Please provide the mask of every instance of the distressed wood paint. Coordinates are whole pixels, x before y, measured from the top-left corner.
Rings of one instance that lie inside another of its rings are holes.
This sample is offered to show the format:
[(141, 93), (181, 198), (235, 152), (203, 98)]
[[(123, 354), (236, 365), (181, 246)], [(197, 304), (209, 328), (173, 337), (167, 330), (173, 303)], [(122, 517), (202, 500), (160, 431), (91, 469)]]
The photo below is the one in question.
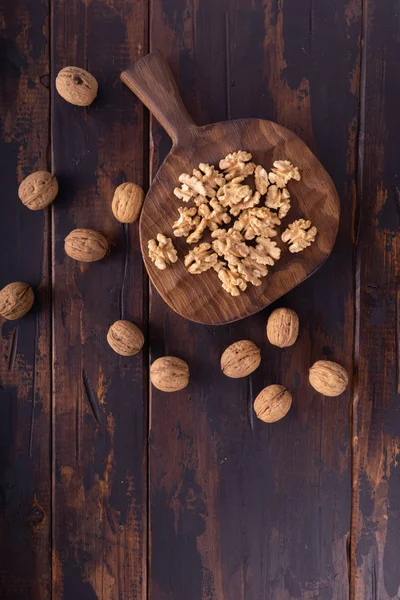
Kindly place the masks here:
[(399, 2), (393, 2), (382, 5), (368, 0), (363, 5), (363, 49), (361, 57), (361, 93), (363, 98), (359, 137), (360, 148), (358, 170), (357, 253), (356, 271), (357, 281), (357, 308), (356, 385), (354, 403), (354, 456), (353, 479), (354, 493), (353, 532), (353, 597), (368, 600), (386, 600), (400, 597), (400, 578), (399, 567), (400, 543), (398, 534), (400, 527), (400, 459), (399, 316), (399, 263), (400, 259), (399, 238), (400, 221), (398, 180), (400, 168), (394, 156), (399, 133), (399, 124), (395, 107), (391, 99), (399, 92), (398, 69), (399, 35)]
[(51, 590), (51, 567), (49, 549), (51, 518), (51, 463), (50, 459), (51, 389), (51, 340), (50, 319), (51, 311), (49, 233), (50, 209), (37, 213), (25, 208), (17, 197), (18, 184), (32, 171), (50, 169), (49, 142), (50, 129), (49, 114), (49, 57), (46, 43), (49, 33), (48, 2), (38, 3), (32, 0), (3, 3), (0, 13), (0, 161), (1, 202), (0, 233), (0, 288), (14, 280), (27, 281), (35, 291), (35, 303), (29, 314), (17, 321), (0, 320), (0, 597), (9, 600), (28, 598), (35, 600), (49, 600)]
[[(278, 352), (266, 343), (265, 326), (269, 310), (241, 322), (215, 329), (190, 324), (169, 311), (153, 289), (150, 317), (152, 360), (167, 352), (187, 360), (194, 376), (188, 389), (171, 398), (151, 389), (150, 510), (151, 555), (149, 593), (153, 599), (216, 598), (348, 598), (349, 589), (348, 545), (350, 521), (350, 450), (349, 405), (351, 390), (332, 402), (313, 393), (307, 383), (307, 368), (318, 358), (332, 358), (352, 369), (353, 320), (352, 215), (354, 202), (355, 140), (358, 100), (351, 76), (339, 84), (340, 73), (357, 71), (359, 16), (347, 18), (345, 2), (339, 8), (313, 5), (311, 14), (294, 2), (219, 3), (212, 11), (202, 3), (182, 3), (178, 12), (170, 2), (155, 3), (150, 24), (151, 45), (167, 55), (187, 109), (199, 125), (219, 120), (254, 117), (275, 120), (294, 130), (318, 155), (337, 185), (343, 212), (335, 253), (320, 271), (279, 302), (298, 311), (302, 325), (299, 340), (293, 348)], [(226, 345), (240, 339), (251, 339), (262, 348), (262, 365), (249, 380), (230, 381), (219, 372), (219, 358)], [(255, 395), (268, 383), (281, 383), (293, 390), (293, 411), (273, 427), (255, 421), (251, 406)], [(153, 157), (154, 171), (169, 147), (158, 125), (153, 121), (153, 137), (157, 144)], [(336, 77), (318, 65), (319, 55), (327, 53)], [(161, 549), (167, 546), (173, 550), (167, 558)], [(217, 105), (212, 100), (214, 93), (220, 98)]]
[[(132, 3), (119, 0), (66, 0), (50, 3), (19, 0), (0, 3), (0, 92), (2, 213), (0, 221), (1, 286), (16, 278), (29, 281), (38, 296), (33, 311), (17, 323), (0, 321), (0, 597), (8, 600), (149, 598), (160, 599), (321, 599), (386, 600), (399, 597), (398, 554), (399, 472), (398, 221), (397, 110), (398, 1), (355, 0), (301, 4), (293, 0), (199, 2), (172, 0)], [(149, 134), (147, 113), (118, 80), (121, 71), (152, 48), (167, 56), (186, 106), (198, 124), (242, 118), (273, 119), (292, 130), (311, 148), (332, 177), (341, 201), (342, 216), (335, 251), (320, 271), (277, 303), (297, 310), (302, 326), (296, 346), (280, 351), (267, 345), (263, 328), (271, 308), (245, 321), (216, 328), (187, 322), (168, 309), (152, 287), (148, 298), (136, 224), (125, 228), (113, 220), (110, 207), (113, 188), (127, 178), (147, 184), (149, 166), (153, 177), (171, 145), (167, 136), (153, 119)], [(73, 63), (92, 71), (101, 84), (98, 100), (86, 110), (66, 105), (50, 87), (58, 68)], [(31, 170), (54, 167), (62, 190), (53, 208), (43, 213), (31, 213), (15, 198), (18, 184)], [(81, 266), (63, 255), (63, 238), (73, 227), (91, 226), (105, 233), (113, 243), (111, 255), (102, 263)], [(148, 400), (148, 362), (169, 352), (187, 360), (192, 372), (190, 388), (170, 397), (153, 389)], [(262, 348), (263, 364), (248, 381), (229, 381), (219, 373), (219, 355), (229, 343), (249, 337)], [(343, 364), (354, 377), (348, 393), (337, 399), (324, 399), (309, 390), (306, 368), (318, 358), (331, 358)], [(250, 406), (259, 389), (275, 381), (291, 388), (295, 404), (286, 419), (269, 427), (255, 420)], [(141, 355), (127, 360), (113, 354), (104, 341), (109, 323), (122, 316), (134, 320), (144, 331), (149, 343)]]
[[(131, 320), (146, 332), (146, 298), (144, 273), (140, 255), (137, 224), (123, 226), (112, 217), (111, 202), (115, 187), (126, 180), (144, 185), (144, 112), (142, 107), (122, 85), (119, 76), (125, 65), (138, 59), (146, 49), (147, 2), (71, 2), (66, 1), (53, 2), (52, 25), (53, 34), (52, 63), (53, 106), (52, 124), (54, 169), (59, 179), (61, 192), (54, 210), (53, 236), (54, 386), (53, 437), (54, 441), (53, 530), (53, 599), (85, 598), (134, 600), (146, 597), (147, 397), (147, 365), (146, 348), (135, 357), (122, 357), (114, 353), (106, 342), (107, 331), (112, 322), (122, 318)], [(66, 65), (77, 65), (90, 71), (100, 83), (96, 101), (88, 108), (75, 107), (63, 101), (54, 89), (55, 74)], [(109, 255), (101, 261), (89, 265), (77, 262), (64, 255), (64, 238), (74, 227), (90, 227), (107, 236), (111, 247)]]

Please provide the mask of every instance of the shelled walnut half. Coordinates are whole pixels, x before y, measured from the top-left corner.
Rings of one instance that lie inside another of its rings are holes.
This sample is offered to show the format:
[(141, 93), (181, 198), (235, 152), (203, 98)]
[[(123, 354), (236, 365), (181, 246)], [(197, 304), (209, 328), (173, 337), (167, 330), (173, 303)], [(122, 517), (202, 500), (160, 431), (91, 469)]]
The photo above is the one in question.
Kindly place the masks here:
[(282, 241), (289, 244), (289, 251), (292, 253), (296, 253), (302, 251), (313, 243), (317, 234), (317, 228), (311, 224), (311, 221), (303, 219), (299, 219), (289, 225), (282, 235), (281, 237)]
[(148, 245), (148, 251), (150, 259), (154, 262), (156, 267), (161, 270), (165, 270), (170, 264), (175, 263), (178, 259), (177, 252), (172, 243), (172, 240), (161, 233), (157, 233), (156, 239), (149, 240)]
[(217, 264), (218, 258), (217, 254), (213, 250), (211, 244), (207, 243), (203, 243), (191, 250), (189, 252), (185, 258), (184, 263), (190, 273), (195, 274), (199, 274), (204, 272), (212, 268)]
[(273, 163), (273, 167), (269, 175), (269, 179), (272, 184), (276, 184), (278, 188), (284, 188), (291, 179), (300, 180), (301, 178), (298, 168), (293, 165), (290, 161), (286, 160), (278, 160)]

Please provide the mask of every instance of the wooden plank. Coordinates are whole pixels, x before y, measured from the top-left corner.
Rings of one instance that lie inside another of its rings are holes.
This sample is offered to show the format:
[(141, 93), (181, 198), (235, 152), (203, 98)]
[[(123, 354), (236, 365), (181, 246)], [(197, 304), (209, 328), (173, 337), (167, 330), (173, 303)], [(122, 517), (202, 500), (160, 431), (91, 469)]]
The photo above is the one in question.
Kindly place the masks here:
[(399, 571), (400, 485), (399, 451), (400, 445), (399, 374), (399, 266), (400, 262), (399, 237), (399, 166), (395, 158), (395, 150), (400, 130), (395, 99), (400, 89), (398, 77), (399, 29), (399, 2), (394, 0), (383, 4), (370, 0), (364, 1), (361, 102), (360, 159), (358, 174), (358, 234), (357, 257), (358, 292), (357, 353), (358, 373), (354, 409), (354, 431), (355, 437), (354, 460), (353, 569), (354, 575), (352, 589), (354, 598), (366, 600), (384, 600), (400, 597), (400, 575)]
[[(67, 104), (53, 91), (53, 113), (54, 167), (60, 181), (61, 195), (54, 212), (53, 266), (54, 298), (54, 424), (53, 598), (67, 600), (82, 598), (135, 600), (146, 597), (146, 517), (147, 441), (146, 354), (125, 358), (113, 353), (106, 343), (107, 329), (113, 321), (126, 317), (146, 331), (146, 298), (137, 224), (124, 227), (112, 217), (111, 200), (115, 186), (126, 180), (143, 184), (144, 110), (119, 80), (120, 71), (147, 51), (147, 6), (145, 1), (126, 3), (110, 0), (100, 3), (61, 0), (52, 3), (53, 26), (52, 80), (60, 68), (71, 64), (87, 68), (99, 81), (99, 94), (93, 105), (86, 109)], [(64, 255), (63, 245), (64, 237), (75, 227), (93, 228), (104, 233), (111, 243), (110, 255), (96, 264), (77, 263)]]
[(37, 169), (50, 169), (48, 157), (49, 133), (49, 108), (48, 3), (44, 2), (39, 6), (32, 0), (0, 3), (0, 178), (2, 186), (2, 206), (0, 222), (0, 288), (12, 281), (21, 280), (31, 284), (35, 292), (35, 304), (30, 313), (18, 321), (0, 320), (0, 455), (0, 597), (9, 600), (20, 600), (24, 598), (47, 600), (50, 596), (51, 571), (50, 566), (51, 479), (50, 442), (50, 318), (51, 314), (48, 252), (49, 234), (49, 211), (33, 212), (22, 205), (17, 196), (18, 185), (24, 177)]
[[(290, 0), (275, 2), (174, 2), (155, 0), (151, 3), (150, 43), (168, 58), (189, 111), (199, 125), (227, 118), (250, 117), (272, 118), (294, 130), (315, 151), (335, 181), (342, 203), (342, 218), (337, 244), (327, 264), (313, 277), (278, 303), (297, 310), (301, 324), (300, 338), (293, 348), (281, 351), (266, 344), (264, 327), (270, 310), (233, 325), (216, 328), (194, 325), (172, 314), (152, 289), (150, 317), (151, 361), (168, 352), (188, 361), (192, 375), (188, 390), (167, 396), (152, 388), (150, 407), (150, 528), (151, 546), (149, 591), (151, 599), (238, 599), (347, 598), (349, 593), (348, 544), (350, 517), (350, 465), (349, 410), (350, 390), (339, 399), (325, 399), (312, 391), (307, 383), (307, 368), (318, 358), (333, 358), (352, 371), (353, 331), (352, 213), (355, 202), (354, 176), (356, 159), (358, 48), (360, 29), (360, 2), (300, 3)], [(247, 337), (262, 347), (263, 365), (248, 381), (227, 380), (219, 371), (219, 358), (226, 345)], [(291, 387), (295, 406), (284, 420), (271, 426), (253, 420), (252, 400), (265, 385), (275, 382)], [(170, 144), (153, 121), (153, 175)]]

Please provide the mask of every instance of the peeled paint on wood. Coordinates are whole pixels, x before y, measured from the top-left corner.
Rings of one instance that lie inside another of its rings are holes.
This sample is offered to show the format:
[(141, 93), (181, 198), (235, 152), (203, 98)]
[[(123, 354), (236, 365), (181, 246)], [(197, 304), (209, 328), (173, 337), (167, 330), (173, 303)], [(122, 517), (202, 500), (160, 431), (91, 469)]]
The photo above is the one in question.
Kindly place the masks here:
[(87, 106), (91, 104), (97, 96), (98, 84), (95, 78), (90, 73), (83, 69), (72, 66), (67, 66), (58, 73), (55, 84), (58, 92), (62, 98), (73, 105), (82, 106)]
[(0, 315), (9, 320), (13, 320), (18, 319), (28, 313), (32, 306), (34, 301), (34, 294), (32, 289), (27, 283), (19, 282), (13, 282), (4, 287), (0, 292)]
[(65, 239), (64, 247), (67, 255), (75, 260), (85, 262), (93, 262), (102, 259), (107, 254), (108, 248), (108, 243), (105, 237), (100, 233), (90, 229), (74, 229)]
[(58, 193), (58, 182), (54, 175), (46, 171), (38, 171), (31, 174), (22, 181), (18, 190), (18, 195), (23, 204), (28, 208), (32, 210), (40, 210), (45, 208), (53, 202)]
[(235, 343), (228, 347), (223, 353), (221, 357), (221, 369), (225, 375), (231, 378), (240, 378), (248, 376), (257, 369), (261, 361), (260, 349), (252, 342), (248, 340), (243, 340)]
[(122, 223), (133, 223), (138, 219), (142, 206), (144, 198), (144, 192), (142, 188), (135, 183), (125, 182), (117, 187), (115, 191), (112, 203), (112, 210), (116, 219)]
[(144, 345), (144, 336), (141, 330), (134, 324), (129, 321), (124, 320), (120, 320), (113, 323), (109, 329), (107, 336), (107, 340), (112, 349), (117, 353), (123, 356), (132, 356), (138, 353)]
[(165, 392), (171, 392), (178, 391), (186, 387), (189, 381), (189, 369), (186, 362), (176, 357), (166, 356), (158, 359), (151, 365), (150, 372), (150, 378), (153, 385), (158, 389)]

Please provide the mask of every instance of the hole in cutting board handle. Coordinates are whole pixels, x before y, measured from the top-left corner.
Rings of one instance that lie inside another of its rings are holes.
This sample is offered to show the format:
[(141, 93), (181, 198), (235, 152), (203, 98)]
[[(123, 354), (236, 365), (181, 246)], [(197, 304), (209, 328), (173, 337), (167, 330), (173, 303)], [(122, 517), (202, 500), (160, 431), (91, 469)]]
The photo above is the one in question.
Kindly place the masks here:
[(171, 137), (174, 145), (183, 145), (193, 137), (196, 126), (185, 107), (170, 68), (165, 60), (159, 52), (155, 51), (138, 60), (121, 74), (121, 79), (147, 107)]

